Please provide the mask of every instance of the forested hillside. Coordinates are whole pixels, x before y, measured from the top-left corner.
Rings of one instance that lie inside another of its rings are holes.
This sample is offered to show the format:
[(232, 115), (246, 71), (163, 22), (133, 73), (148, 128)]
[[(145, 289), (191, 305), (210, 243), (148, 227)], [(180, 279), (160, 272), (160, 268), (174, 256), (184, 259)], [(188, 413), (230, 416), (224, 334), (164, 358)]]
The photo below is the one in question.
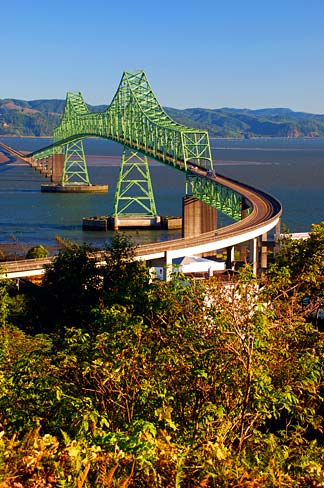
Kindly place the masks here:
[[(39, 137), (40, 136), (52, 136), (54, 128), (59, 124), (64, 108), (65, 100), (41, 100), (25, 101), (14, 99), (5, 99), (0, 101), (0, 135), (31, 136)], [(100, 111), (104, 110), (105, 106), (89, 106), (90, 111)]]
[(208, 130), (210, 135), (216, 137), (235, 137), (239, 138), (260, 137), (315, 137), (324, 135), (324, 115), (316, 115), (299, 112), (293, 112), (292, 110), (283, 108), (254, 110), (230, 108), (212, 109), (191, 108), (183, 110), (179, 110), (171, 108), (166, 108), (167, 112), (175, 119), (184, 124)]
[[(301, 112), (295, 112), (289, 109), (281, 108), (252, 110), (246, 109), (225, 108), (217, 109), (190, 108), (182, 110), (171, 108), (165, 108), (168, 114), (177, 121), (186, 125), (208, 130), (211, 137), (235, 137), (239, 138), (260, 137), (313, 137), (324, 136), (324, 115), (309, 114)], [(65, 104), (65, 100), (40, 100), (26, 101), (14, 99), (2, 99), (0, 103), (0, 135), (33, 136), (52, 136), (54, 127), (59, 123)], [(94, 112), (105, 110), (106, 105), (92, 106), (88, 105), (89, 109)]]

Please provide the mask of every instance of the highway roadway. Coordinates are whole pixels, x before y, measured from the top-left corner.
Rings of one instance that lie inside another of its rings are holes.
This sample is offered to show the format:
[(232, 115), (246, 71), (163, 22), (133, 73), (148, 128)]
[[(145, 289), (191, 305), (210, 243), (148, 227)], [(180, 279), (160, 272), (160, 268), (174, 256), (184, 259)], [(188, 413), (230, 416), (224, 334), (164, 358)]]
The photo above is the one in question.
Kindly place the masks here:
[(280, 202), (275, 198), (262, 191), (245, 184), (226, 177), (221, 175), (211, 176), (207, 176), (206, 170), (194, 170), (194, 172), (213, 180), (217, 183), (225, 186), (241, 194), (248, 202), (252, 209), (251, 213), (246, 217), (239, 221), (225, 227), (193, 237), (174, 240), (158, 243), (143, 245), (139, 246), (136, 251), (136, 255), (145, 259), (155, 259), (163, 256), (164, 252), (172, 253), (172, 258), (184, 256), (183, 250), (186, 249), (186, 255), (189, 255), (221, 249), (251, 240), (268, 232), (275, 227), (279, 223), (282, 212), (282, 207)]

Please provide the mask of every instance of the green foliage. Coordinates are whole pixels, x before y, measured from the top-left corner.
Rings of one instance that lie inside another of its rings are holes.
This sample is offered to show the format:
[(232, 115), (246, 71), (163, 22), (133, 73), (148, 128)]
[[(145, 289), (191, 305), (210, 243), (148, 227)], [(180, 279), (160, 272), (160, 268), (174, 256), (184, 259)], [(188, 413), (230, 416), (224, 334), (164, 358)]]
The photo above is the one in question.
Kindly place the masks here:
[[(299, 239), (293, 240), (288, 233), (281, 242), (280, 252), (277, 256), (275, 264), (271, 266), (268, 272), (268, 285), (265, 289), (265, 298), (272, 300), (280, 300), (282, 310), (286, 308), (286, 314), (291, 313), (297, 314), (302, 312), (309, 317), (311, 313), (316, 314), (316, 310), (320, 307), (324, 299), (323, 275), (324, 263), (324, 222), (312, 225), (308, 240)], [(306, 296), (309, 300), (309, 304), (306, 308), (302, 306), (303, 300)]]
[(86, 327), (90, 322), (91, 312), (92, 308), (98, 305), (101, 287), (101, 278), (96, 261), (93, 249), (86, 245), (79, 246), (75, 245), (68, 249), (61, 251), (52, 264), (48, 265), (46, 271), (43, 282), (43, 286), (39, 292), (39, 297), (38, 301), (40, 306), (41, 320), (45, 321), (48, 328), (62, 333), (65, 326), (70, 327)]
[[(71, 248), (61, 253), (46, 274), (43, 291), (55, 300), (47, 319), (56, 314), (52, 323), (59, 324), (60, 341), (55, 334), (33, 337), (7, 325), (1, 329), (0, 386), (0, 480), (9, 486), (13, 479), (24, 486), (37, 486), (41, 477), (49, 484), (68, 487), (118, 486), (163, 488), (180, 487), (244, 487), (321, 486), (324, 482), (323, 459), (323, 336), (296, 311), (293, 300), (298, 278), (297, 264), (280, 261), (261, 291), (249, 268), (244, 268), (236, 282), (226, 286), (214, 278), (204, 282), (192, 282), (176, 275), (171, 281), (149, 283), (147, 271), (140, 262), (134, 261), (134, 249), (124, 236), (117, 234), (99, 267), (95, 263), (93, 251), (85, 246)], [(321, 228), (312, 238), (320, 251)], [(285, 253), (297, 254), (287, 247)]]
[[(0, 279), (0, 327), (4, 327), (7, 325), (7, 321), (9, 310), (9, 305), (10, 301), (9, 296), (8, 289), (10, 285), (7, 280), (4, 280)], [(0, 269), (0, 274), (1, 272), (1, 267)]]
[(111, 245), (106, 248), (105, 254), (105, 258), (106, 265), (103, 270), (103, 300), (106, 308), (116, 304), (124, 305), (133, 310), (134, 315), (138, 314), (145, 316), (149, 297), (150, 283), (150, 275), (145, 263), (134, 259), (135, 247), (124, 234), (116, 233), (112, 241)]
[(70, 243), (66, 249), (60, 252), (52, 264), (48, 265), (41, 289), (35, 290), (36, 294), (30, 304), (34, 310), (36, 303), (39, 316), (39, 321), (47, 324), (47, 330), (55, 331), (64, 335), (65, 327), (75, 327), (93, 331), (93, 309), (108, 307), (115, 305), (125, 305), (137, 313), (143, 314), (148, 301), (150, 282), (149, 273), (144, 263), (134, 260), (134, 251), (133, 244), (123, 235), (117, 233), (111, 244), (100, 257), (98, 261), (96, 250), (86, 245), (80, 246)]
[(48, 257), (49, 254), (47, 250), (42, 245), (38, 245), (29, 249), (26, 255), (26, 259), (39, 259)]

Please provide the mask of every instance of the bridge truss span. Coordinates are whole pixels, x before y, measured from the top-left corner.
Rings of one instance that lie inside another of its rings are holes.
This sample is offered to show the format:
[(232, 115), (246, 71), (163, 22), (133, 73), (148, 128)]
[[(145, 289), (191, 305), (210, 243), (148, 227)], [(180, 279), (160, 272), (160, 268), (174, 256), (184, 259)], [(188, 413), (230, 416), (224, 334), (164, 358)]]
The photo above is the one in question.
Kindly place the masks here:
[[(153, 158), (182, 169), (187, 169), (187, 165), (191, 163), (203, 167), (212, 169), (212, 160), (209, 139), (207, 131), (189, 128), (176, 122), (167, 114), (159, 103), (143, 71), (139, 71), (134, 73), (124, 72), (116, 93), (111, 103), (104, 112), (91, 113), (84, 101), (81, 93), (68, 93), (64, 113), (60, 124), (54, 131), (54, 146), (59, 146), (68, 142), (73, 139), (95, 136), (114, 140), (131, 148), (140, 151)], [(33, 156), (37, 157), (37, 152), (33, 152)]]

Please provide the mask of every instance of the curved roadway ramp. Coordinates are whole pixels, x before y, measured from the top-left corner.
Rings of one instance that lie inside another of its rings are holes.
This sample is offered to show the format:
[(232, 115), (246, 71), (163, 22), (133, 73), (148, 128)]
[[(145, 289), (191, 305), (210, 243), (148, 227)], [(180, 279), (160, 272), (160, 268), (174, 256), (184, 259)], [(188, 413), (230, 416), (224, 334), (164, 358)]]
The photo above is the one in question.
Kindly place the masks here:
[(249, 215), (241, 220), (230, 225), (217, 230), (205, 233), (198, 236), (139, 246), (135, 254), (145, 260), (160, 258), (168, 254), (167, 263), (174, 258), (186, 255), (193, 255), (225, 248), (254, 239), (268, 232), (275, 227), (279, 223), (282, 212), (282, 207), (280, 202), (275, 198), (262, 191), (245, 184), (223, 176), (219, 175), (211, 177), (206, 177), (242, 195), (249, 203), (252, 209)]

